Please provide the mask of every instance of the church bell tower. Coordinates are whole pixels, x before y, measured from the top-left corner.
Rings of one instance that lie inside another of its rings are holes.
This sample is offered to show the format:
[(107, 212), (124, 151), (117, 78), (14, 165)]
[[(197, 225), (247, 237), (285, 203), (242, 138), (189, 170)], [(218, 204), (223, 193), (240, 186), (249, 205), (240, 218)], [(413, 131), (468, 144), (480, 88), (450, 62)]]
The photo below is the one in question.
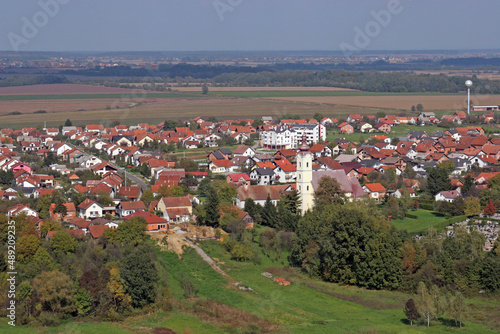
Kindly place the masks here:
[(299, 149), (300, 150), (298, 154), (296, 159), (297, 163), (297, 177), (296, 182), (297, 190), (299, 194), (301, 200), (301, 204), (300, 208), (302, 215), (308, 210), (312, 209), (314, 205), (314, 192), (312, 184), (312, 166), (313, 156), (307, 143), (306, 133), (304, 133), (302, 137), (302, 144)]

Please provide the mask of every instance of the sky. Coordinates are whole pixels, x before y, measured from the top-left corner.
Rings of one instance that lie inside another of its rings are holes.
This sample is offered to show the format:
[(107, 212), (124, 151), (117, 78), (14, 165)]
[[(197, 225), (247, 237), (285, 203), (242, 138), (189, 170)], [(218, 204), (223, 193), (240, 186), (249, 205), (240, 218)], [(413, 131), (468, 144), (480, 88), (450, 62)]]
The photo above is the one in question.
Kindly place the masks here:
[(0, 15), (0, 50), (7, 51), (197, 51), (220, 50), (431, 50), (500, 49), (500, 37), (497, 24), (500, 11), (500, 1), (496, 0), (148, 0), (2, 0)]

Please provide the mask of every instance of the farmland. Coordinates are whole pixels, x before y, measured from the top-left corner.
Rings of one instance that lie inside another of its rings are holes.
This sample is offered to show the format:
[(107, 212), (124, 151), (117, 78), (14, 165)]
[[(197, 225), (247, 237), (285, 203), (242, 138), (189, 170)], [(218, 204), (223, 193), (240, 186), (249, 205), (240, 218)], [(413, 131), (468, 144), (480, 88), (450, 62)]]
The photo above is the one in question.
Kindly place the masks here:
[[(135, 124), (139, 122), (157, 123), (167, 119), (182, 120), (191, 119), (197, 116), (224, 118), (256, 118), (264, 115), (278, 117), (285, 114), (295, 114), (304, 117), (312, 117), (316, 112), (331, 117), (344, 118), (349, 114), (355, 113), (365, 115), (380, 112), (409, 115), (411, 106), (420, 103), (424, 105), (425, 110), (443, 114), (447, 111), (462, 110), (465, 105), (465, 97), (461, 95), (445, 95), (433, 93), (426, 94), (378, 93), (365, 92), (326, 87), (211, 87), (208, 95), (202, 95), (200, 87), (173, 87), (173, 92), (158, 92), (73, 84), (59, 84), (0, 88), (0, 124), (4, 127), (36, 126), (46, 121), (48, 126), (57, 126), (69, 118), (77, 125), (92, 123), (106, 124), (118, 119), (122, 124)], [(500, 96), (489, 96), (473, 96), (473, 102), (480, 104), (499, 104)]]
[[(379, 108), (397, 111), (409, 111), (412, 105), (423, 104), (425, 110), (432, 111), (436, 111), (440, 110), (447, 111), (456, 111), (466, 109), (466, 97), (462, 95), (448, 95), (428, 94), (424, 95), (418, 94), (385, 94), (366, 96), (362, 96), (361, 92), (348, 92), (335, 96), (300, 96), (278, 97), (269, 97), (275, 100), (319, 104), (330, 104), (364, 108)], [(496, 105), (500, 104), (500, 95), (477, 95), (472, 97), (473, 104), (480, 105)], [(345, 96), (348, 94), (353, 94), (350, 96)]]

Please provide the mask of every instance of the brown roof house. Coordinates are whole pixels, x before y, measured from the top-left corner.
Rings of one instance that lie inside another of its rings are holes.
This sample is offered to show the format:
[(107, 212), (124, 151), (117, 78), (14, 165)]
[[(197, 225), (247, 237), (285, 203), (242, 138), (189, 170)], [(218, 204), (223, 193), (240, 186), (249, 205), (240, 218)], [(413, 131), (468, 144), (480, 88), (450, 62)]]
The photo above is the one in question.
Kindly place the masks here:
[(116, 212), (121, 219), (122, 217), (130, 215), (138, 211), (146, 211), (146, 207), (142, 201), (129, 201), (125, 202), (120, 202), (117, 206)]
[(164, 197), (158, 202), (157, 206), (157, 210), (163, 212), (163, 218), (167, 219), (171, 223), (178, 223), (187, 222), (191, 219), (192, 213), (192, 204), (190, 200), (187, 196), (182, 197)]
[(84, 201), (78, 206), (79, 212), (80, 217), (89, 218), (93, 218), (102, 217), (103, 213), (103, 207), (98, 203), (90, 199), (87, 199)]

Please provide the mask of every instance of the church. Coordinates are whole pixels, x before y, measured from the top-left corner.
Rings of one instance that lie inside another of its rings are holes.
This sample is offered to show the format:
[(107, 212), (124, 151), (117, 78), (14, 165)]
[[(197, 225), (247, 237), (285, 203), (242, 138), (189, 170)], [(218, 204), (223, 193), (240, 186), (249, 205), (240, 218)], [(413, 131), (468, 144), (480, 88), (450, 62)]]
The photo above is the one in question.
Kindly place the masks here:
[(344, 191), (347, 198), (352, 199), (359, 198), (365, 195), (365, 193), (357, 178), (349, 178), (343, 169), (315, 171), (313, 169), (313, 159), (314, 157), (307, 143), (307, 139), (304, 134), (302, 137), (302, 144), (296, 157), (297, 169), (296, 188), (299, 193), (301, 201), (301, 205), (300, 209), (302, 214), (303, 214), (314, 207), (314, 195), (315, 191), (319, 186), (319, 182), (322, 177), (326, 176), (334, 178), (339, 184), (342, 190)]

